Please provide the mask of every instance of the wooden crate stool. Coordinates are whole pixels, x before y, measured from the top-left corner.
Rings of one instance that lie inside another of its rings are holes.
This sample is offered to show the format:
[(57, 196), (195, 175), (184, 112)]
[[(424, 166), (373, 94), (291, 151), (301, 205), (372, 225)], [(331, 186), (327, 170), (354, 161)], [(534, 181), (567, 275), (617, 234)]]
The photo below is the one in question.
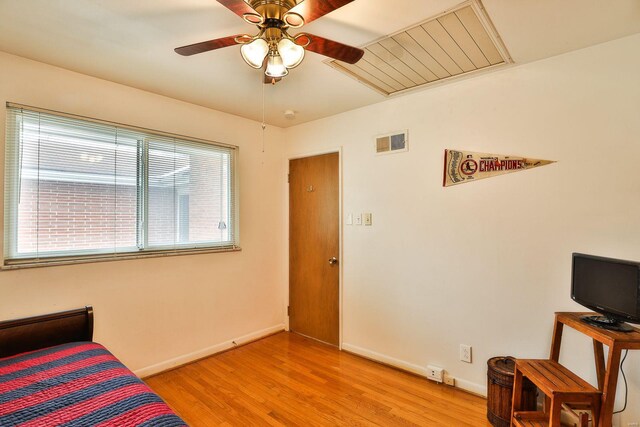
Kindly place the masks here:
[[(586, 405), (593, 413), (593, 427), (597, 427), (600, 411), (602, 393), (597, 389), (557, 362), (552, 360), (524, 359), (518, 359), (515, 364), (511, 422), (511, 426), (531, 427), (538, 426), (559, 427), (561, 411), (563, 404), (575, 404)], [(545, 394), (546, 400), (544, 411), (522, 411), (520, 407), (523, 381), (524, 376), (536, 385), (541, 392)]]

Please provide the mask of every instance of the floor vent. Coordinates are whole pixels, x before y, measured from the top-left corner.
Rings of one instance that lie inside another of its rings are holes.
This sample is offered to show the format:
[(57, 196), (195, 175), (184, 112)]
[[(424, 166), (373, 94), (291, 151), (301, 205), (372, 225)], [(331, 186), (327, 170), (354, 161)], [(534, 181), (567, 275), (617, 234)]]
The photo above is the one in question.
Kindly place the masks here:
[(363, 47), (365, 54), (357, 64), (353, 65), (334, 60), (328, 61), (328, 64), (387, 96), (451, 78), (510, 63), (512, 60), (479, 0), (472, 0), (461, 4), (455, 8), (410, 28), (389, 36)]

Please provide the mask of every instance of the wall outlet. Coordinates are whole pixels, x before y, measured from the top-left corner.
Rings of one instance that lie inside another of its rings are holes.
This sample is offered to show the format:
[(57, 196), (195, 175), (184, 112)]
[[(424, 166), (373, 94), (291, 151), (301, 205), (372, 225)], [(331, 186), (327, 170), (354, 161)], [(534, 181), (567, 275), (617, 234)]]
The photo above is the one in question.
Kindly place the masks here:
[(455, 385), (455, 378), (445, 373), (444, 378), (444, 384), (454, 387)]
[(469, 345), (460, 344), (460, 352), (459, 357), (461, 361), (468, 363), (472, 363), (472, 347)]
[(640, 427), (639, 423), (637, 422), (630, 422), (632, 423), (628, 423), (628, 427)]
[(362, 215), (360, 214), (356, 214), (354, 220), (355, 225), (362, 225)]
[(443, 382), (444, 372), (443, 368), (438, 367), (429, 365), (428, 367), (427, 365), (427, 378), (433, 381), (435, 381), (441, 383)]

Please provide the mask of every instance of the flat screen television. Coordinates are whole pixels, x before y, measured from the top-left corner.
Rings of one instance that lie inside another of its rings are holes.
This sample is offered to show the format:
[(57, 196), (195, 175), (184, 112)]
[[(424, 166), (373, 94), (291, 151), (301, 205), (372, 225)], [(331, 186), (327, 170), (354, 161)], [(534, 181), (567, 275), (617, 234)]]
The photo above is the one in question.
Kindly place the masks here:
[(583, 321), (602, 328), (620, 331), (629, 331), (634, 329), (623, 322), (628, 322), (640, 324), (640, 263), (590, 255), (574, 253), (572, 263), (572, 279), (571, 296), (574, 301), (600, 314), (600, 316), (586, 316)]

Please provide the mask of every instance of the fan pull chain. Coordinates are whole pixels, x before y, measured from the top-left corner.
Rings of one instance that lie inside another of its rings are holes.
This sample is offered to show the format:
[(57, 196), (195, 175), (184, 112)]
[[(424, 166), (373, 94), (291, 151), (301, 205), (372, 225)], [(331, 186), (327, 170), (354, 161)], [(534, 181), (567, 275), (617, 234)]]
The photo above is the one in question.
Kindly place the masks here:
[(266, 128), (265, 117), (265, 86), (267, 86), (263, 83), (263, 79), (261, 75), (262, 95), (262, 121), (261, 125), (262, 129), (262, 153), (266, 152), (265, 151), (265, 132)]

